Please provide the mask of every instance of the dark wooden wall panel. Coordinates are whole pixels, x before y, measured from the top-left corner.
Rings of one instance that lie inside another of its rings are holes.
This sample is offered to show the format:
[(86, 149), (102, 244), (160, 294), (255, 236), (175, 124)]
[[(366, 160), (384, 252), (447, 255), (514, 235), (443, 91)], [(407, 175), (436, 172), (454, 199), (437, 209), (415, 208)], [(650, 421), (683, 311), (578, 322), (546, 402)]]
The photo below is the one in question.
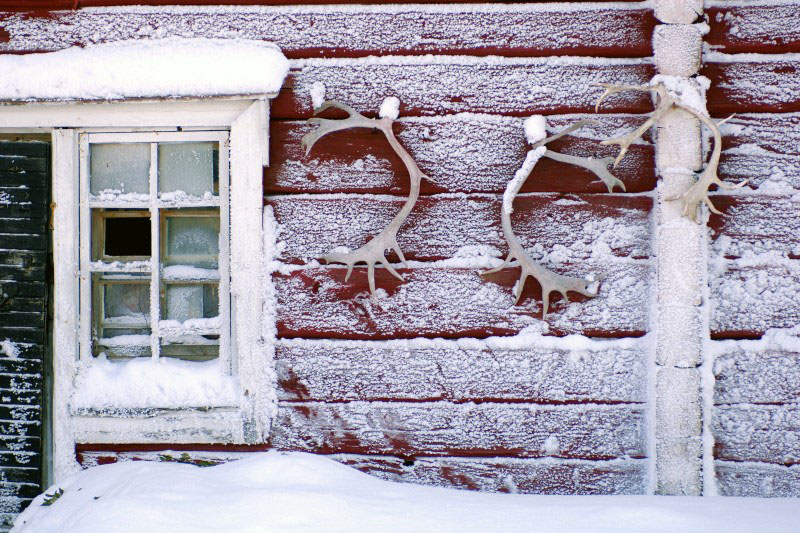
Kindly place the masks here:
[[(278, 300), (278, 335), (284, 337), (376, 339), (426, 337), (482, 337), (517, 334), (526, 327), (538, 324), (541, 317), (540, 287), (533, 281), (527, 281), (520, 306), (515, 306), (512, 291), (519, 275), (519, 269), (511, 268), (482, 278), (477, 268), (427, 268), (399, 269), (406, 282), (401, 282), (383, 269), (376, 270), (376, 285), (381, 291), (374, 300), (368, 294), (366, 268), (355, 269), (349, 281), (344, 283), (346, 268), (332, 267), (297, 270), (290, 275), (275, 277)], [(603, 278), (599, 297), (593, 298), (570, 294), (569, 303), (558, 300), (551, 304), (548, 319), (551, 333), (560, 335), (574, 333), (602, 337), (641, 336), (647, 331), (649, 320), (649, 295), (653, 272), (650, 264), (637, 262), (599, 263), (587, 261), (576, 265), (562, 265), (555, 270), (566, 275), (586, 275), (591, 272)]]
[(350, 466), (387, 480), (492, 492), (502, 492), (526, 494), (641, 494), (646, 491), (646, 460), (577, 461), (573, 460), (497, 458), (420, 458), (410, 461), (399, 458), (346, 455), (333, 455), (332, 457)]
[(41, 491), (42, 380), (46, 322), (47, 243), (46, 234), (48, 192), (46, 188), (49, 164), (49, 144), (42, 142), (16, 142), (0, 140), (0, 341), (13, 342), (14, 355), (4, 349), (0, 365), (0, 527), (9, 527), (15, 516)]
[[(750, 5), (717, 3), (709, 10), (711, 30), (706, 39), (712, 49), (734, 55), (712, 53), (702, 72), (713, 82), (708, 94), (710, 112), (719, 118), (733, 112), (743, 112), (722, 126), (723, 144), (719, 176), (730, 183), (750, 179), (746, 189), (737, 193), (718, 192), (711, 198), (725, 216), (711, 216), (712, 242), (709, 270), (711, 290), (711, 336), (716, 339), (753, 338), (759, 341), (730, 341), (718, 345), (714, 364), (715, 384), (711, 430), (714, 438), (715, 471), (720, 494), (728, 496), (773, 497), (799, 497), (800, 418), (797, 408), (800, 389), (797, 372), (799, 355), (787, 337), (770, 330), (777, 328), (796, 328), (800, 321), (797, 295), (800, 290), (799, 196), (800, 180), (800, 79), (796, 52), (800, 49), (800, 27), (796, 23), (798, 4), (791, 2)], [(736, 56), (745, 52), (754, 52), (762, 55)]]
[(728, 259), (737, 259), (755, 254), (770, 254), (779, 262), (781, 257), (792, 259), (800, 259), (800, 215), (800, 199), (789, 196), (759, 195), (733, 196), (715, 195), (711, 197), (714, 204), (724, 215), (711, 217), (709, 224), (712, 230), (712, 251), (716, 257)]
[[(90, 7), (153, 6), (259, 6), (281, 6), (330, 4), (330, 0), (0, 0), (0, 10), (25, 12), (34, 11), (34, 15), (43, 16), (49, 10), (72, 10)], [(495, 2), (482, 0), (416, 0), (415, 4), (490, 4)], [(368, 2), (364, 0), (353, 0), (344, 2), (339, 5), (386, 4), (395, 3), (385, 0), (380, 0)], [(583, 3), (597, 3), (617, 1), (630, 2), (633, 6), (637, 3), (642, 3), (641, 0), (582, 0)], [(543, 0), (533, 0), (525, 3), (537, 3)]]
[[(800, 113), (785, 113), (781, 114), (759, 113), (757, 114), (739, 114), (721, 126), (723, 137), (723, 151), (721, 156), (719, 174), (724, 181), (736, 183), (748, 179), (748, 188), (757, 189), (765, 185), (761, 192), (773, 196), (783, 191), (800, 190)], [(768, 222), (763, 218), (762, 223)], [(778, 214), (776, 209), (773, 214)]]
[[(655, 74), (654, 65), (637, 59), (554, 58), (539, 59), (442, 57), (438, 59), (430, 57), (420, 58), (387, 57), (374, 61), (369, 59), (308, 60), (292, 68), (279, 95), (272, 103), (272, 117), (279, 119), (304, 119), (312, 115), (311, 89), (316, 82), (325, 85), (325, 98), (340, 100), (369, 116), (375, 116), (384, 98), (388, 96), (399, 97), (401, 116), (430, 116), (466, 112), (521, 116), (534, 114), (591, 113), (603, 89), (591, 86), (599, 83), (644, 84)], [(649, 95), (638, 92), (626, 92), (611, 96), (604, 102), (603, 111), (609, 113), (641, 113), (653, 110)]]
[(792, 466), (758, 463), (751, 463), (728, 461), (716, 461), (715, 470), (719, 494), (724, 496), (745, 497), (800, 497), (800, 465), (790, 465)]
[(743, 405), (717, 406), (712, 421), (712, 429), (715, 439), (715, 457), (721, 460), (736, 461), (744, 461), (792, 465), (800, 463), (800, 408), (795, 403), (786, 405)]
[(800, 270), (794, 262), (783, 264), (757, 263), (751, 266), (727, 264), (719, 275), (714, 275), (710, 281), (712, 302), (711, 331), (712, 338), (718, 339), (733, 338), (758, 338), (767, 330), (773, 328), (791, 328), (800, 323), (800, 301), (797, 297), (800, 292)]
[[(505, 492), (525, 494), (642, 494), (647, 488), (647, 461), (642, 459), (582, 460), (549, 458), (477, 457), (403, 457), (347, 454), (334, 454), (327, 457), (385, 480), (493, 492)], [(222, 463), (244, 457), (249, 451), (228, 451), (226, 447), (212, 447), (200, 445), (181, 445), (156, 448), (138, 445), (102, 446), (81, 446), (78, 451), (78, 460), (85, 468), (119, 461), (160, 460), (174, 460), (204, 466)]]
[(800, 399), (800, 353), (794, 351), (774, 349), (763, 349), (755, 350), (742, 347), (729, 349), (715, 358), (714, 369), (715, 381), (714, 398), (715, 404), (778, 404), (797, 403)]
[(735, 56), (728, 56), (729, 62), (721, 62), (714, 56), (701, 68), (701, 74), (709, 78), (712, 83), (707, 93), (708, 111), (712, 116), (721, 117), (736, 113), (752, 112), (783, 113), (800, 111), (800, 66), (794, 56), (775, 55), (771, 57), (767, 55), (754, 58), (739, 59)]

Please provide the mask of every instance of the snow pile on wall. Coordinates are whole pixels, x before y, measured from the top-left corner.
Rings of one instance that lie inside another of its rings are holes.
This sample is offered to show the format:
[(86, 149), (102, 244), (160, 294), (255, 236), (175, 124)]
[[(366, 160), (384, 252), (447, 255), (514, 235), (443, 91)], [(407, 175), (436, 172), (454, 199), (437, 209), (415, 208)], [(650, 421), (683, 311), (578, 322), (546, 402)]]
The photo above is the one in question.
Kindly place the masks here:
[(163, 358), (156, 360), (149, 358), (141, 358), (123, 362), (111, 362), (102, 356), (91, 361), (79, 371), (71, 404), (73, 410), (90, 409), (94, 410), (113, 409), (202, 407), (229, 407), (239, 405), (239, 387), (234, 378), (221, 370), (218, 361), (193, 362)]
[[(411, 532), (415, 531), (504, 532), (699, 532), (736, 532), (769, 531), (773, 533), (795, 531), (800, 517), (800, 506), (792, 499), (704, 498), (644, 496), (556, 496), (489, 494), (387, 482), (367, 475), (323, 457), (299, 453), (266, 452), (234, 462), (209, 468), (171, 462), (128, 462), (96, 467), (76, 474), (38, 497), (16, 521), (15, 532), (52, 531), (112, 532), (133, 531), (165, 532), (186, 531), (257, 531), (261, 532), (340, 531)], [(64, 492), (56, 499), (51, 498), (60, 490)], [(46, 498), (52, 503), (43, 507)]]
[(17, 101), (56, 100), (113, 100), (127, 98), (169, 98), (272, 94), (278, 92), (288, 71), (288, 62), (276, 46), (265, 42), (216, 39), (170, 39), (147, 41), (132, 40), (84, 47), (75, 47), (51, 53), (0, 56), (0, 100)]

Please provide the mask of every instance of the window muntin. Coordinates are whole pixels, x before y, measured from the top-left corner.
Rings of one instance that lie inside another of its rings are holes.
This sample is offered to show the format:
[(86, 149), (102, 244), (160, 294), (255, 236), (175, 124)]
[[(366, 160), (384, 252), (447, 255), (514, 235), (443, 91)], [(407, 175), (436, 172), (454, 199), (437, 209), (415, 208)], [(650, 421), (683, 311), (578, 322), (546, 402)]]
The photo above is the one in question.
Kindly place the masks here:
[(119, 134), (81, 134), (81, 232), (81, 358), (104, 354), (112, 358), (169, 356), (197, 360), (221, 357), (229, 366), (230, 312), (228, 256), (229, 242), (228, 191), (228, 132), (156, 132)]

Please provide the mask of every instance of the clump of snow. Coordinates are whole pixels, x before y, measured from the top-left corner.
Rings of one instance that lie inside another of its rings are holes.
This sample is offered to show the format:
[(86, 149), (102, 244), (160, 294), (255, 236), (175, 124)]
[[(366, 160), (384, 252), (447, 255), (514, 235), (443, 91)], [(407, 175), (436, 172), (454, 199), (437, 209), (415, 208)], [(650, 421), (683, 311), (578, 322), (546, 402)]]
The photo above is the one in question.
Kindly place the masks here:
[(384, 99), (380, 107), (379, 112), (379, 118), (389, 118), (393, 120), (397, 119), (399, 115), (399, 110), (400, 102), (398, 98), (392, 96)]
[(544, 442), (541, 448), (542, 451), (549, 455), (554, 456), (558, 455), (560, 452), (560, 444), (559, 439), (554, 435), (550, 435)]
[(159, 320), (159, 328), (164, 335), (188, 335), (197, 334), (201, 335), (220, 330), (222, 322), (220, 316), (209, 318), (191, 318), (183, 321), (173, 320)]
[(146, 272), (150, 270), (150, 261), (114, 261), (110, 262), (98, 261), (90, 262), (90, 268), (95, 271), (131, 272)]
[(503, 198), (503, 211), (509, 214), (513, 213), (513, 200), (516, 195), (540, 158), (545, 154), (546, 147), (542, 146), (529, 151), (521, 168), (517, 170), (514, 176), (507, 186)]
[(140, 193), (123, 193), (122, 191), (114, 189), (105, 189), (97, 194), (89, 196), (90, 202), (104, 202), (127, 203), (144, 203), (149, 202), (149, 195)]
[(54, 100), (110, 100), (128, 98), (166, 98), (272, 94), (278, 92), (288, 71), (288, 61), (276, 46), (260, 41), (170, 38), (161, 40), (133, 40), (71, 48), (55, 52), (37, 54), (0, 56), (0, 72), (6, 73), (0, 80), (0, 100), (19, 101)]
[(158, 195), (160, 200), (164, 202), (172, 202), (177, 203), (181, 202), (202, 201), (209, 202), (207, 201), (219, 200), (211, 191), (205, 191), (202, 196), (191, 195), (182, 190), (175, 190), (177, 191), (162, 192)]
[(706, 92), (710, 86), (710, 80), (704, 76), (698, 76), (690, 78), (666, 75), (655, 75), (651, 81), (651, 85), (663, 84), (671, 96), (677, 99), (679, 103), (685, 106), (695, 112), (702, 115), (708, 115), (706, 107)]
[(317, 81), (312, 84), (310, 91), (310, 95), (312, 99), (312, 104), (314, 109), (321, 107), (325, 100), (325, 91), (326, 89), (324, 84)]
[(19, 346), (15, 343), (9, 339), (5, 339), (0, 342), (0, 353), (4, 354), (8, 357), (14, 359), (18, 358), (20, 353)]
[(545, 117), (541, 115), (534, 115), (527, 118), (524, 122), (524, 129), (527, 141), (532, 145), (546, 138), (546, 125), (547, 125)]
[[(206, 468), (174, 462), (125, 462), (95, 467), (73, 475), (36, 498), (15, 522), (15, 533), (43, 531), (121, 532), (146, 531), (152, 533), (182, 531), (336, 532), (341, 531), (419, 532), (438, 531), (483, 532), (647, 532), (795, 532), (800, 518), (800, 508), (795, 499), (666, 497), (662, 496), (554, 496), (484, 493), (383, 481), (321, 456), (271, 451), (229, 463)], [(42, 503), (58, 491), (64, 492), (47, 507)]]
[(162, 408), (238, 406), (239, 402), (239, 387), (235, 378), (227, 374), (216, 360), (207, 362), (185, 361), (167, 358), (139, 358), (121, 362), (111, 362), (104, 355), (90, 361), (79, 369), (71, 405), (73, 410), (90, 409), (94, 411), (106, 409)]

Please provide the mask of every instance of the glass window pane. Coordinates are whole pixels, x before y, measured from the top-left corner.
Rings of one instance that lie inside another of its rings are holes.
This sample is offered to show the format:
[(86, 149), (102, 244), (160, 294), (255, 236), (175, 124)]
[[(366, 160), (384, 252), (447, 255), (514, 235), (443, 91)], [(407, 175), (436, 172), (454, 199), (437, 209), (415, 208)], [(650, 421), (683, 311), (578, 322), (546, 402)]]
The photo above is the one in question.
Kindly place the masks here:
[(127, 143), (123, 144), (90, 144), (90, 190), (92, 195), (97, 195), (105, 191), (117, 191), (121, 193), (128, 193), (149, 194), (150, 145), (145, 143)]
[(93, 326), (93, 353), (97, 355), (104, 353), (111, 357), (134, 357), (151, 355), (150, 342), (151, 337), (150, 320), (150, 280), (148, 275), (138, 274), (109, 274), (95, 273), (93, 277), (93, 296), (92, 301), (94, 321)]
[(180, 264), (212, 269), (218, 268), (220, 222), (218, 217), (196, 216), (168, 216), (166, 218), (166, 237), (164, 262), (168, 265)]
[(189, 319), (212, 318), (219, 315), (219, 305), (218, 286), (214, 284), (169, 284), (166, 289), (166, 310), (165, 315), (166, 319), (182, 322)]
[(158, 145), (159, 192), (182, 192), (191, 196), (202, 197), (206, 195), (218, 194), (217, 161), (218, 157), (217, 142), (197, 142), (195, 143), (163, 143)]
[(150, 317), (150, 283), (103, 283), (103, 322), (105, 326), (111, 323), (149, 323)]

